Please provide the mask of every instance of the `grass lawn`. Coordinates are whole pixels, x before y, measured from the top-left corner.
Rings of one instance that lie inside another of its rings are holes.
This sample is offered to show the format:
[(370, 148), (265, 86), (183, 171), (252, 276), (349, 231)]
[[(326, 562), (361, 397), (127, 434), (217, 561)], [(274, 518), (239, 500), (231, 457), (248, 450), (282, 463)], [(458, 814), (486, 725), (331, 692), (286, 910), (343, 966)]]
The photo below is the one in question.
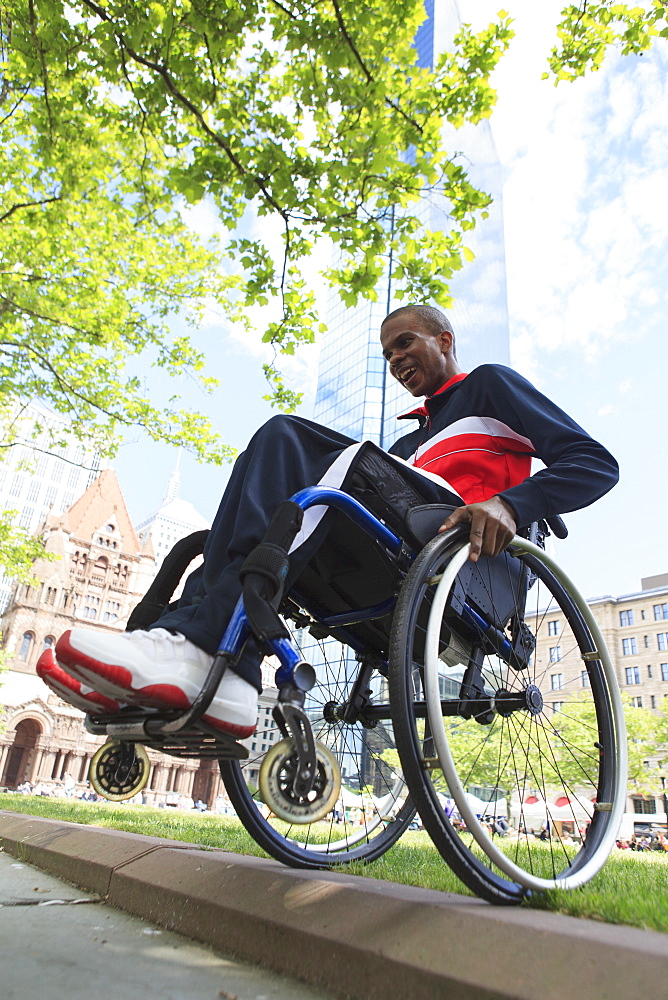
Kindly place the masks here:
[[(536, 895), (525, 905), (567, 914), (664, 932), (668, 932), (668, 854), (615, 851), (600, 873), (581, 889), (565, 892), (552, 891), (543, 895)], [(266, 856), (250, 837), (236, 818), (176, 810), (107, 803), (83, 803), (78, 801), (0, 793), (0, 809), (30, 814), (48, 818), (166, 838), (257, 856)], [(433, 847), (426, 833), (410, 831), (379, 860), (367, 866), (358, 862), (341, 869), (354, 874), (461, 894), (471, 894), (452, 873)]]

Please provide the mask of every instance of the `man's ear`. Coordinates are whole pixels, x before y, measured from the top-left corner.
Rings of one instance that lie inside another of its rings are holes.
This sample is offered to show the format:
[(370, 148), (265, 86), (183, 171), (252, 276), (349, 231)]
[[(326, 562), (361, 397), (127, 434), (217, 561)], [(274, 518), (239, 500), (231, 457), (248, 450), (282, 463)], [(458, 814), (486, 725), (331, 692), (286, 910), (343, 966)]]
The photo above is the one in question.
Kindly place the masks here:
[(439, 337), (441, 344), (442, 353), (445, 354), (449, 353), (452, 347), (453, 341), (453, 336), (450, 331), (444, 330), (439, 335)]

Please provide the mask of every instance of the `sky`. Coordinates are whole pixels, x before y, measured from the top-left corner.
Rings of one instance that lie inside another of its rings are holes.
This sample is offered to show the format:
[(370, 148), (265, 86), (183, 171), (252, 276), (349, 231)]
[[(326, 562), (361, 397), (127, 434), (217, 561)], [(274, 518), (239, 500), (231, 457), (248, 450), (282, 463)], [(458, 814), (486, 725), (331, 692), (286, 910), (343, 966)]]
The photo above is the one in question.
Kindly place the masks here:
[[(621, 483), (593, 507), (567, 516), (570, 538), (555, 545), (554, 555), (586, 597), (639, 591), (641, 578), (668, 572), (668, 540), (663, 499), (668, 494), (662, 403), (666, 395), (668, 262), (668, 42), (661, 40), (643, 57), (609, 56), (602, 69), (574, 83), (541, 81), (561, 5), (550, 0), (511, 0), (503, 5), (513, 19), (516, 36), (491, 80), (499, 95), (491, 123), (504, 175), (504, 220), (512, 364), (612, 451), (620, 463)], [(212, 312), (194, 338), (222, 383), (211, 398), (184, 382), (184, 399), (207, 413), (228, 443), (242, 450), (253, 431), (275, 412), (261, 398), (267, 391), (260, 369), (268, 348), (236, 333)], [(138, 523), (160, 506), (177, 454), (175, 449), (154, 445), (137, 436), (124, 442), (114, 463), (133, 521)], [(212, 519), (230, 469), (201, 466), (186, 454), (181, 461), (181, 497), (193, 503), (204, 516)], [(304, 347), (289, 369), (293, 387), (307, 389), (301, 415), (312, 415), (318, 352), (316, 345)], [(501, 5), (490, 0), (459, 0), (462, 19), (482, 28)], [(216, 225), (206, 205), (190, 215), (193, 226), (205, 234)]]

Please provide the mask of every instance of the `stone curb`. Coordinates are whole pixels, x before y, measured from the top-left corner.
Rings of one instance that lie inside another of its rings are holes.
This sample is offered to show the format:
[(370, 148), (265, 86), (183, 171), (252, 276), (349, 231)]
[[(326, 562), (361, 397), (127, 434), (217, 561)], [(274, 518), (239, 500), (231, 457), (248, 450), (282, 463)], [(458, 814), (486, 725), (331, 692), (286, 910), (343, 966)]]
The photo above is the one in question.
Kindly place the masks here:
[(636, 996), (649, 1000), (668, 1000), (668, 935), (577, 919), (529, 909), (493, 907), (478, 900), (342, 874), (293, 870), (271, 861), (160, 839), (0, 811), (0, 845), (9, 853), (86, 890), (106, 896), (109, 904), (223, 951), (356, 1000), (434, 1000), (442, 997), (448, 1000), (564, 1000), (616, 1000)]

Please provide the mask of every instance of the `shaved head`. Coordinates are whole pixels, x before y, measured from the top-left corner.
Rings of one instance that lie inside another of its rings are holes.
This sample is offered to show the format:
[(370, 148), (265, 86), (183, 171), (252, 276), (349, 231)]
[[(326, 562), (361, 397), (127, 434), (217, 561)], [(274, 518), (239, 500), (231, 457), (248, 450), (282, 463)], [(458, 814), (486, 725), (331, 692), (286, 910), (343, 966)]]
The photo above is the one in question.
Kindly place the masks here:
[(381, 330), (384, 325), (391, 320), (400, 318), (407, 315), (418, 319), (426, 330), (436, 337), (445, 330), (453, 335), (452, 349), (453, 357), (456, 357), (454, 338), (454, 331), (450, 322), (445, 314), (435, 307), (421, 304), (409, 304), (398, 308), (386, 316), (381, 325)]

